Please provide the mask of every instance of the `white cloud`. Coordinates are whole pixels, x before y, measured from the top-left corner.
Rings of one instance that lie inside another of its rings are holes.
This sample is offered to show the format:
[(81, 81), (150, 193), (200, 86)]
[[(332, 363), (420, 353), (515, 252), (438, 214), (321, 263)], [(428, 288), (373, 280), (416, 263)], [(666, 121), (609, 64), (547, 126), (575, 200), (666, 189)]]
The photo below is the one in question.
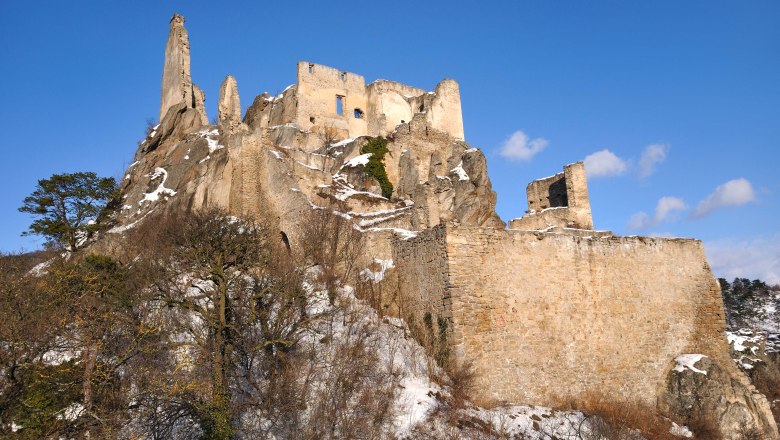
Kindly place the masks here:
[(704, 216), (721, 207), (734, 206), (740, 206), (752, 202), (756, 200), (755, 192), (751, 184), (747, 179), (740, 178), (731, 180), (719, 186), (709, 195), (699, 203), (697, 207), (691, 215), (692, 217), (696, 218)]
[(547, 147), (549, 143), (545, 138), (536, 138), (530, 139), (528, 135), (519, 129), (511, 135), (503, 144), (500, 151), (501, 155), (512, 160), (527, 161)]
[(666, 158), (670, 147), (665, 144), (651, 144), (646, 147), (643, 152), (639, 161), (639, 176), (644, 179), (654, 173), (656, 165), (662, 163)]
[(656, 207), (654, 220), (656, 224), (669, 219), (673, 215), (675, 211), (681, 211), (687, 209), (687, 204), (680, 198), (670, 196), (666, 196), (659, 199)]
[(627, 226), (632, 229), (645, 229), (649, 227), (654, 226), (664, 221), (673, 220), (676, 212), (684, 210), (688, 208), (687, 204), (680, 198), (671, 196), (664, 196), (659, 199), (655, 209), (655, 214), (652, 218), (644, 212), (639, 212), (633, 215), (629, 220)]
[(705, 243), (705, 250), (715, 276), (725, 278), (729, 281), (736, 277), (755, 279), (760, 279), (770, 284), (780, 284), (780, 233), (771, 237), (763, 237), (750, 240), (737, 241), (733, 240), (721, 240)]
[(627, 224), (628, 228), (636, 230), (645, 229), (652, 225), (652, 220), (648, 214), (644, 212), (639, 212), (632, 215), (629, 220)]
[(628, 168), (628, 163), (607, 149), (605, 149), (589, 155), (584, 160), (586, 172), (589, 178), (596, 177), (606, 177), (624, 174)]

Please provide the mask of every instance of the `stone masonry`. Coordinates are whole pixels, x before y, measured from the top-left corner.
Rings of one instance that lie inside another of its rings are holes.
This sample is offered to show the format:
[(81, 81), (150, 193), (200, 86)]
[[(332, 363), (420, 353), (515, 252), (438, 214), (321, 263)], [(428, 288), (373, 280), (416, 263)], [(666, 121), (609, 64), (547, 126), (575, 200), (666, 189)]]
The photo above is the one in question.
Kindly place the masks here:
[(513, 229), (540, 230), (552, 227), (584, 229), (593, 229), (593, 224), (589, 200), (585, 170), (583, 161), (564, 166), (564, 171), (549, 177), (535, 180), (528, 184), (526, 190), (528, 201), (528, 209), (523, 217), (512, 220), (509, 227)]
[(415, 315), (417, 321), (426, 313), (450, 320), (452, 332), (450, 339), (456, 360), (473, 362), (477, 379), (476, 398), (483, 403), (529, 403), (552, 406), (591, 392), (654, 405), (664, 390), (666, 376), (676, 356), (682, 353), (703, 353), (727, 365), (732, 365), (723, 335), (725, 322), (719, 287), (708, 268), (701, 243), (697, 240), (632, 237), (615, 237), (608, 234), (585, 236), (547, 232), (440, 226), (419, 234), (416, 238), (394, 241), (393, 257), (399, 276), (401, 314)]
[[(434, 130), (443, 132), (455, 140), (464, 140), (459, 86), (455, 80), (443, 79), (432, 92), (388, 80), (378, 80), (367, 85), (363, 76), (318, 64), (302, 61), (297, 64), (297, 82), (275, 97), (267, 95), (257, 98), (248, 111), (246, 123), (255, 129), (293, 126), (301, 130), (315, 134), (318, 139), (339, 140), (364, 136), (386, 136), (392, 133), (398, 126), (409, 122), (418, 114), (422, 114), (427, 126)], [(321, 141), (298, 143), (294, 146), (310, 149), (322, 143)]]

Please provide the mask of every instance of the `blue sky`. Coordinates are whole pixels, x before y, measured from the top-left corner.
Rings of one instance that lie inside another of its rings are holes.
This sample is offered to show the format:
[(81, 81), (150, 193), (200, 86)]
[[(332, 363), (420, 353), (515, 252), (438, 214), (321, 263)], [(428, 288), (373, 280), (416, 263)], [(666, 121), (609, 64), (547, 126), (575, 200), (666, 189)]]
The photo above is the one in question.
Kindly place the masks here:
[(148, 118), (155, 118), (159, 108), (161, 72), (169, 18), (175, 10), (186, 17), (191, 43), (193, 80), (206, 92), (209, 117), (215, 116), (219, 84), (227, 73), (236, 76), (244, 108), (261, 92), (277, 93), (295, 81), (295, 61), (307, 60), (362, 74), (369, 81), (382, 77), (429, 89), (447, 76), (460, 81), (466, 141), (483, 149), (498, 198), (498, 212), (505, 221), (523, 214), (525, 207), (524, 186), (531, 180), (559, 172), (564, 164), (588, 158), (589, 188), (596, 227), (627, 235), (648, 234), (702, 238), (717, 276), (760, 277), (780, 283), (780, 176), (780, 25), (780, 3), (773, 1), (685, 1), (627, 2), (623, 1), (393, 2), (187, 2), (161, 1), (107, 2), (5, 2), (0, 3), (0, 124), (3, 159), (0, 163), (0, 251), (36, 249), (41, 240), (19, 236), (31, 220), (16, 210), (38, 180), (54, 173), (88, 170), (119, 177), (131, 159)]

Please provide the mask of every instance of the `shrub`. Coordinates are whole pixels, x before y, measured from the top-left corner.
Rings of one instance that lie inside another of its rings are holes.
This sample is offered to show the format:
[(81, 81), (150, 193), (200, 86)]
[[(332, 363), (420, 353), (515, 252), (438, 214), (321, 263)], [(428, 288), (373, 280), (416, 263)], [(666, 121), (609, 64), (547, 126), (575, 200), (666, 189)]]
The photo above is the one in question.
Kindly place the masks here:
[(388, 178), (383, 161), (385, 156), (389, 151), (387, 148), (387, 140), (382, 137), (376, 137), (370, 139), (367, 144), (361, 148), (361, 154), (372, 153), (365, 167), (366, 173), (377, 180), (381, 189), (383, 197), (388, 198), (392, 197), (393, 186)]

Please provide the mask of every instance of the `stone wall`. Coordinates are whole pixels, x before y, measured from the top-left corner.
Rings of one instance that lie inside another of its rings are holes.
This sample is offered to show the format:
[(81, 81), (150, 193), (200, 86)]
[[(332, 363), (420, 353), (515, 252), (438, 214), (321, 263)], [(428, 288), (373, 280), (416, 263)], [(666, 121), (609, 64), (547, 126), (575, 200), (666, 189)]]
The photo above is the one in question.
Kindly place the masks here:
[(408, 320), (410, 316), (415, 316), (413, 320), (420, 323), (426, 312), (434, 316), (452, 319), (450, 298), (447, 289), (447, 263), (445, 235), (445, 227), (437, 226), (418, 233), (416, 237), (406, 240), (397, 237), (392, 240), (392, 258), (400, 277), (401, 291), (405, 294), (397, 301), (398, 315)]
[[(477, 380), (475, 399), (484, 403), (497, 402), (552, 405), (592, 392), (653, 405), (665, 386), (666, 375), (678, 354), (702, 353), (727, 363), (728, 348), (722, 335), (725, 323), (719, 287), (707, 265), (701, 243), (697, 240), (626, 237), (601, 237), (483, 228), (448, 227), (432, 237), (427, 233), (405, 243), (395, 242), (394, 261), (399, 270), (400, 299), (421, 312), (433, 309), (446, 298), (451, 314), (451, 344), (457, 361), (473, 361)], [(446, 259), (446, 280), (439, 276), (441, 254)], [(420, 297), (432, 293), (429, 302)], [(446, 244), (444, 251), (440, 249), (442, 239)]]
[[(343, 137), (353, 137), (367, 135), (366, 111), (367, 107), (365, 80), (361, 75), (343, 71), (330, 67), (303, 61), (297, 64), (297, 114), (295, 122), (300, 128), (307, 130), (316, 130), (335, 129), (344, 133)], [(362, 117), (356, 117), (356, 111), (362, 112)], [(342, 104), (337, 109), (337, 100)]]
[(589, 200), (585, 170), (583, 161), (564, 166), (564, 171), (555, 175), (533, 181), (527, 185), (526, 191), (528, 203), (528, 209), (523, 217), (510, 221), (510, 229), (536, 230), (545, 229), (551, 226), (585, 229), (593, 229), (593, 224)]

